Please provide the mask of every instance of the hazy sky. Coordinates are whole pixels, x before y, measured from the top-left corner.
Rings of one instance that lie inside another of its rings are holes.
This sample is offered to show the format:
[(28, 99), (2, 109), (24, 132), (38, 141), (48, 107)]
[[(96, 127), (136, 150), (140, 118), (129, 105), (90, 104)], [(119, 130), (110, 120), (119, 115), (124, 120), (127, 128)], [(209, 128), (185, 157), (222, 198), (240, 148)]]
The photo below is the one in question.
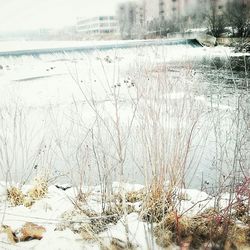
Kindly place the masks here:
[(77, 17), (89, 17), (97, 15), (110, 14), (114, 14), (117, 4), (122, 0), (0, 0), (0, 31), (8, 31), (34, 29), (46, 27), (60, 27), (69, 24), (74, 24)]

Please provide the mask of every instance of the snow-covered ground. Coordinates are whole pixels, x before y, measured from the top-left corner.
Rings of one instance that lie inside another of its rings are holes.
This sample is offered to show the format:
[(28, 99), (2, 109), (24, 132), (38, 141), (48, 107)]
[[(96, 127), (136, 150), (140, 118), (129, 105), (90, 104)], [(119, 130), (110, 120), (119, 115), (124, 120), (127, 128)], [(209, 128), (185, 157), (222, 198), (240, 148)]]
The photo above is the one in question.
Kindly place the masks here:
[[(69, 222), (63, 215), (66, 212), (72, 211), (75, 209), (72, 201), (75, 201), (78, 189), (72, 187), (64, 191), (53, 186), (49, 186), (47, 195), (29, 208), (22, 206), (13, 207), (8, 203), (4, 202), (0, 203), (0, 217), (3, 225), (9, 225), (14, 232), (19, 229), (27, 222), (33, 222), (40, 226), (44, 226), (46, 230), (42, 240), (33, 240), (26, 242), (21, 242), (11, 245), (7, 239), (4, 233), (0, 233), (0, 249), (17, 249), (28, 250), (32, 249), (36, 250), (40, 249), (55, 250), (66, 250), (70, 249), (74, 250), (83, 249), (100, 249), (100, 243), (96, 240), (87, 240), (82, 238), (80, 234), (75, 234), (68, 228), (61, 231), (55, 229), (62, 223)], [(151, 226), (145, 222), (140, 218), (139, 213), (141, 202), (135, 204), (135, 212), (129, 214), (126, 218), (128, 225), (130, 242), (139, 249), (163, 249), (156, 244), (151, 231)], [(177, 208), (180, 214), (184, 214), (190, 216), (198, 214), (208, 208), (213, 208), (215, 204), (215, 198), (203, 192), (192, 189), (184, 189), (176, 191), (186, 198), (181, 200)], [(125, 223), (123, 216), (116, 224), (109, 223), (106, 230), (97, 234), (98, 239), (104, 244), (108, 244), (114, 238), (121, 240), (126, 242)], [(98, 214), (101, 213), (101, 186), (85, 187), (81, 190), (89, 194), (83, 204), (85, 208), (90, 209)], [(81, 216), (71, 218), (71, 225), (76, 228), (78, 224), (90, 221), (90, 217), (81, 215)], [(143, 187), (142, 185), (128, 184), (123, 184), (124, 192), (140, 191)], [(220, 207), (223, 208), (228, 205), (229, 194), (221, 194)], [(6, 200), (5, 193), (5, 183), (1, 183), (1, 201)], [(121, 191), (119, 183), (114, 183), (113, 188), (115, 193)], [(24, 192), (31, 188), (25, 185), (22, 189)]]

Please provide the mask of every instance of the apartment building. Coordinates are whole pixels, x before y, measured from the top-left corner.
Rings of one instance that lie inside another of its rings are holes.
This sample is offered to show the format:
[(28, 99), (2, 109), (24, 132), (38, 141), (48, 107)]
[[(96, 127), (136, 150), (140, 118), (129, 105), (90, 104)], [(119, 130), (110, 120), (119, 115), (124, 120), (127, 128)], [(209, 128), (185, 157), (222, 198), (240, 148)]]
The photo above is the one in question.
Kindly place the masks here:
[(161, 0), (146, 0), (144, 1), (145, 15), (145, 23), (148, 24), (153, 21), (156, 20), (158, 20), (159, 16), (160, 6), (159, 1)]
[(144, 1), (128, 1), (130, 2), (125, 2), (120, 4), (118, 7), (117, 13), (120, 29), (120, 33), (122, 38), (140, 38), (140, 37), (144, 32), (144, 26), (145, 8), (143, 2)]
[[(146, 20), (151, 19), (152, 14), (148, 14), (152, 8), (153, 18), (156, 18), (156, 13), (158, 9), (158, 15), (159, 19), (172, 20), (176, 19), (180, 17), (193, 15), (197, 15), (201, 12), (207, 13), (212, 6), (216, 8), (216, 14), (220, 15), (224, 12), (228, 3), (229, 2), (234, 0), (150, 0), (145, 0), (146, 4), (148, 7), (148, 11), (145, 11), (146, 19)], [(250, 0), (237, 0), (245, 3), (247, 3), (246, 4), (250, 2)], [(158, 7), (156, 7), (157, 1), (158, 3)], [(154, 7), (151, 6), (154, 5)]]
[(169, 19), (173, 20), (179, 17), (180, 15), (181, 5), (180, 1), (182, 0), (160, 0), (159, 3), (159, 16), (161, 20), (169, 20)]
[[(204, 25), (206, 15), (207, 15), (213, 11), (215, 15), (222, 15), (226, 10), (227, 4), (231, 1), (235, 0), (159, 0), (159, 22), (163, 21), (167, 21), (178, 22), (182, 21), (182, 23), (179, 23), (182, 28), (188, 27), (193, 28)], [(239, 1), (246, 2), (250, 1), (250, 0), (236, 0)]]
[(180, 12), (181, 16), (189, 16), (195, 14), (199, 14), (199, 12), (203, 12), (207, 11), (209, 7), (209, 2), (210, 4), (211, 0), (180, 0)]
[(82, 35), (83, 38), (92, 38), (90, 39), (97, 38), (101, 38), (99, 39), (108, 38), (115, 38), (120, 35), (119, 34), (119, 24), (117, 18), (114, 16), (96, 16), (98, 17), (86, 18), (78, 18), (77, 23), (77, 32)]
[(118, 9), (117, 14), (119, 20), (120, 30), (122, 38), (142, 38), (143, 34), (148, 37), (161, 36), (173, 32), (187, 32), (192, 30), (196, 32), (204, 32), (208, 26), (208, 18), (214, 15), (217, 16), (223, 15), (227, 9), (227, 4), (233, 1), (241, 2), (245, 4), (250, 4), (250, 0), (135, 0), (120, 4)]
[(159, 15), (160, 19), (171, 20), (169, 19), (173, 20), (176, 19), (180, 17), (191, 15), (198, 12), (196, 11), (199, 9), (207, 9), (209, 5), (209, 2), (214, 0), (159, 0)]

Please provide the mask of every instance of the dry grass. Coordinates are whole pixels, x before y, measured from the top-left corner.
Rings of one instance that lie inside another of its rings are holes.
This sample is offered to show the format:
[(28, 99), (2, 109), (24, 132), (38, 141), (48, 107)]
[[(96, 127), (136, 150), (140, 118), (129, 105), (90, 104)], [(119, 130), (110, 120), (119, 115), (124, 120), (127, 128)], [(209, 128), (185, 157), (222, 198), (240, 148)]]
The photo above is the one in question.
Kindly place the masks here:
[(91, 240), (96, 238), (96, 235), (106, 229), (108, 224), (111, 222), (109, 218), (103, 217), (96, 213), (95, 211), (87, 209), (74, 209), (74, 210), (63, 213), (61, 217), (64, 221), (64, 222), (58, 225), (56, 229), (57, 230), (61, 231), (66, 229), (67, 227), (75, 233), (79, 234), (85, 239)]
[(165, 248), (171, 245), (173, 241), (173, 233), (169, 230), (166, 228), (157, 227), (155, 230), (154, 234), (156, 238), (156, 243), (160, 246)]
[(234, 225), (234, 226), (230, 228), (229, 235), (228, 237), (232, 243), (233, 243), (237, 246), (248, 245), (250, 248), (250, 228), (247, 226)]
[(111, 240), (110, 244), (106, 246), (107, 245), (102, 244), (100, 245), (100, 249), (103, 250), (133, 250), (137, 248), (130, 242), (128, 242), (128, 243), (124, 241), (117, 238), (114, 238), (114, 236)]
[(134, 191), (126, 193), (126, 201), (130, 203), (140, 202), (144, 200), (146, 196), (145, 190), (143, 188), (142, 190), (136, 191)]
[[(108, 217), (106, 219), (107, 222), (111, 223), (116, 224), (119, 219), (123, 216), (125, 211), (124, 212), (124, 207), (122, 203), (122, 200), (119, 199), (115, 201), (117, 202), (111, 202), (102, 214), (104, 217)], [(126, 207), (125, 207), (127, 214), (129, 214), (135, 212), (135, 208), (134, 205), (126, 203)]]
[(37, 178), (36, 177), (34, 186), (26, 193), (28, 194), (24, 194), (20, 188), (15, 187), (11, 187), (7, 189), (7, 199), (10, 203), (12, 206), (16, 206), (23, 205), (27, 207), (31, 207), (35, 202), (35, 201), (40, 199), (44, 197), (48, 192), (48, 181), (44, 178), (40, 177), (42, 178)]
[(181, 246), (185, 243), (187, 243), (191, 249), (203, 249), (209, 246), (215, 247), (219, 247), (219, 249), (246, 249), (243, 247), (250, 247), (250, 232), (249, 225), (238, 225), (236, 221), (230, 220), (226, 217), (224, 218), (219, 212), (214, 209), (208, 209), (201, 214), (193, 217), (179, 216), (174, 212), (167, 213), (162, 220), (154, 229), (154, 234), (156, 238), (156, 243), (162, 247), (169, 247), (172, 243)]
[(200, 247), (208, 242), (210, 242), (214, 245), (224, 246), (228, 233), (228, 227), (232, 222), (226, 218), (225, 218), (216, 210), (212, 208), (206, 210), (202, 213), (199, 215), (194, 216), (191, 220), (192, 228), (192, 234), (193, 238), (192, 239), (191, 246), (196, 249)]
[(36, 201), (32, 198), (28, 196), (25, 196), (23, 203), (24, 206), (27, 207), (31, 207), (35, 202)]
[(111, 242), (111, 245), (110, 246), (112, 250), (124, 250), (122, 249), (132, 250), (136, 248), (131, 244), (133, 243), (121, 241), (120, 239), (114, 238), (113, 238)]
[(37, 177), (39, 178), (35, 178), (35, 184), (32, 189), (29, 190), (27, 194), (27, 196), (33, 199), (34, 200), (38, 200), (42, 198), (47, 194), (48, 190), (48, 180), (46, 178), (42, 177)]
[[(120, 217), (124, 214), (124, 209), (121, 203), (119, 204), (115, 204), (108, 206), (108, 207), (104, 212), (105, 215), (116, 215)], [(129, 214), (135, 211), (135, 209), (133, 205), (127, 204), (126, 209), (128, 214)]]
[(12, 229), (8, 226), (6, 225), (2, 225), (0, 228), (0, 234), (6, 234), (7, 238), (9, 242), (9, 243), (14, 244), (17, 242), (17, 238), (16, 237), (13, 233)]
[(10, 205), (17, 206), (22, 205), (24, 202), (25, 195), (23, 193), (19, 188), (15, 187), (11, 187), (7, 189), (7, 200), (12, 204)]
[(249, 225), (250, 225), (250, 213), (249, 206), (243, 203), (244, 202), (239, 202), (238, 204), (237, 202), (235, 209), (235, 213), (233, 213), (233, 216), (237, 219), (243, 222), (244, 224)]
[(154, 222), (159, 223), (164, 217), (168, 212), (172, 210), (171, 192), (170, 191), (166, 192), (163, 186), (154, 183), (150, 188), (148, 193), (145, 198), (144, 202), (142, 206), (141, 216), (143, 220), (150, 222)]
[(180, 243), (189, 239), (192, 235), (193, 230), (192, 226), (192, 222), (190, 218), (184, 216), (180, 217), (178, 216), (176, 212), (171, 212), (167, 214), (166, 215), (163, 219), (156, 227), (154, 231), (154, 233), (156, 237), (158, 242), (163, 243), (164, 243), (165, 247), (169, 245), (173, 242), (179, 245)]

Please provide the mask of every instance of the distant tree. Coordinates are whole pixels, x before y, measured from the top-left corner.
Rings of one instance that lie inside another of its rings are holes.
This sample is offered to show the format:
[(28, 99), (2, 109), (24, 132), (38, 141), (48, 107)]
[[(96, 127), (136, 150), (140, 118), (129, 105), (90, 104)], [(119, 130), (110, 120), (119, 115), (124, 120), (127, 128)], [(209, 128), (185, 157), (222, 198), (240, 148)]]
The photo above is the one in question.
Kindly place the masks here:
[(163, 19), (159, 20), (160, 19), (153, 19), (155, 20), (151, 21), (148, 27), (148, 31), (153, 35), (158, 36), (163, 36), (161, 37), (167, 36), (168, 33), (178, 32), (179, 31), (178, 22), (174, 22), (173, 20), (167, 20)]
[(247, 4), (248, 1), (240, 0), (235, 0), (233, 1), (228, 3), (226, 11), (227, 22), (228, 26), (232, 27), (233, 33), (234, 36), (241, 37), (246, 37), (250, 35), (250, 5), (249, 3)]
[(224, 13), (219, 11), (218, 8), (217, 3), (215, 0), (211, 0), (209, 8), (208, 14), (205, 15), (207, 19), (208, 23), (209, 30), (212, 36), (219, 37), (224, 31), (224, 30), (226, 23), (226, 19)]
[(161, 31), (161, 35), (165, 36), (166, 35), (169, 33), (180, 32), (180, 20), (174, 19), (173, 20), (169, 19), (170, 20), (165, 20), (161, 21), (160, 26)]
[(160, 24), (158, 20), (157, 19), (153, 19), (148, 25), (148, 31), (153, 37), (153, 35), (157, 35), (157, 31), (158, 32), (160, 28)]
[(169, 29), (168, 24), (166, 21), (167, 20), (162, 19), (159, 23), (159, 31), (161, 36), (167, 36), (167, 33), (169, 33)]

